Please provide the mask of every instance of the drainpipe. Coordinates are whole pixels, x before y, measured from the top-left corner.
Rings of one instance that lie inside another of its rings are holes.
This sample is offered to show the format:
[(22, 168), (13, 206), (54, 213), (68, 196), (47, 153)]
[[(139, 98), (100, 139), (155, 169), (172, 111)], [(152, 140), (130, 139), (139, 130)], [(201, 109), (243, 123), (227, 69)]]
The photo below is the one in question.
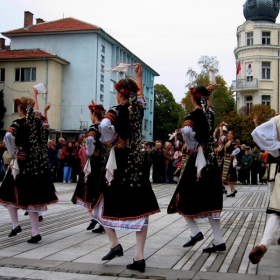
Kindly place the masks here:
[(98, 102), (97, 99), (98, 101), (97, 96), (97, 85), (98, 77), (97, 79), (98, 73), (98, 50), (99, 36), (97, 36), (97, 40), (96, 55), (96, 90), (95, 97), (95, 101)]
[[(279, 112), (279, 91), (280, 93), (279, 85), (280, 87), (279, 78), (280, 78), (279, 75), (279, 57), (280, 53), (278, 49), (278, 63), (276, 64), (278, 64), (277, 67), (278, 68), (277, 71), (277, 86), (278, 84), (277, 89), (277, 112)], [(280, 37), (279, 39), (280, 30), (278, 30), (278, 48), (279, 48), (280, 43), (279, 41)]]
[[(46, 79), (45, 81), (46, 85), (47, 90), (48, 88), (48, 61), (45, 57), (46, 65)], [(46, 106), (48, 97), (48, 94), (46, 94), (45, 102), (45, 106)]]

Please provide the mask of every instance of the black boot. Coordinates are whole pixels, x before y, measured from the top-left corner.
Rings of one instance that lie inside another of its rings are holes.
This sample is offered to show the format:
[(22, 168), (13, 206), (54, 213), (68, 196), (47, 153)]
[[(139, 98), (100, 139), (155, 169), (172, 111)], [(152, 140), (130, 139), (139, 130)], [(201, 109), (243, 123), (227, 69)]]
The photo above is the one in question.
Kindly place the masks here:
[(200, 232), (193, 237), (191, 235), (191, 240), (187, 242), (187, 243), (182, 246), (184, 247), (191, 247), (193, 246), (198, 242), (204, 239), (204, 237), (202, 233)]
[(145, 271), (146, 264), (144, 259), (137, 261), (136, 262), (133, 258), (133, 262), (132, 264), (128, 264), (127, 267), (127, 269), (134, 270), (138, 270), (140, 272), (144, 273)]
[(119, 243), (118, 245), (111, 249), (109, 253), (101, 259), (104, 260), (110, 260), (116, 257), (117, 256), (121, 257), (122, 255), (123, 257), (123, 249), (121, 245)]

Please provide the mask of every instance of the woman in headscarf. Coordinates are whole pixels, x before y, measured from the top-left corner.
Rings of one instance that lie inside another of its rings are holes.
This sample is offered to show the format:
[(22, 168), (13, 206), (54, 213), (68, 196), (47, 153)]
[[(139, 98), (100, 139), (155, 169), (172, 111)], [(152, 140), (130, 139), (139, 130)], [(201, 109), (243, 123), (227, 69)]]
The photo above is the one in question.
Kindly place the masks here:
[(118, 105), (111, 108), (105, 115), (100, 124), (101, 140), (105, 148), (106, 166), (104, 170), (104, 175), (101, 179), (102, 194), (101, 199), (97, 204), (93, 206), (92, 217), (98, 221), (105, 229), (110, 241), (111, 249), (108, 254), (103, 257), (102, 260), (110, 260), (117, 256), (123, 256), (123, 249), (118, 240), (115, 229), (123, 229), (132, 231), (136, 231), (136, 238), (137, 242), (136, 249), (132, 264), (128, 264), (126, 268), (145, 272), (144, 248), (148, 226), (148, 217), (153, 214), (160, 212), (159, 207), (149, 180), (146, 176), (142, 176), (143, 164), (141, 153), (141, 141), (143, 112), (145, 103), (142, 95), (137, 92), (142, 88), (142, 67), (139, 63), (135, 69), (137, 79), (137, 83), (131, 78), (121, 79), (115, 86)]
[(23, 97), (15, 100), (20, 118), (14, 121), (5, 134), (4, 141), (10, 154), (13, 156), (9, 169), (2, 183), (0, 190), (0, 203), (7, 207), (13, 224), (12, 230), (8, 237), (16, 236), (22, 230), (19, 224), (17, 210), (20, 208), (26, 210), (29, 214), (32, 230), (31, 238), (26, 242), (31, 243), (36, 243), (42, 239), (38, 228), (38, 212), (47, 210), (47, 205), (58, 202), (58, 199), (55, 193), (55, 189), (51, 179), (51, 166), (48, 159), (46, 147), (48, 136), (47, 110), (51, 107), (46, 105), (44, 117), (38, 110), (37, 91), (34, 87), (32, 90), (34, 100), (28, 97)]
[(199, 229), (196, 222), (197, 219), (207, 217), (214, 233), (214, 241), (212, 246), (204, 249), (203, 252), (208, 253), (217, 252), (226, 250), (220, 226), (220, 216), (223, 206), (222, 187), (220, 175), (214, 150), (213, 132), (214, 122), (214, 115), (208, 106), (208, 101), (210, 94), (210, 90), (213, 86), (207, 88), (201, 86), (196, 88), (191, 88), (191, 100), (194, 106), (194, 110), (186, 116), (181, 132), (185, 140), (186, 147), (181, 166), (181, 172), (176, 189), (167, 210), (169, 214), (178, 213), (184, 217), (191, 231), (191, 240), (186, 243), (183, 247), (189, 247), (193, 246), (204, 238), (203, 234)]

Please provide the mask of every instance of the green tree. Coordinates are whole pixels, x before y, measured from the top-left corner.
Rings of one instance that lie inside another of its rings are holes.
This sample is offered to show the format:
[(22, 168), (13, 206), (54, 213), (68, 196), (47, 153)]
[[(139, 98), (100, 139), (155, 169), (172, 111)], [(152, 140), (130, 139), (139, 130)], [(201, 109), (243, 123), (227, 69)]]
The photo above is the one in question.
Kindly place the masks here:
[[(222, 76), (218, 74), (219, 70), (219, 63), (216, 57), (201, 56), (197, 64), (202, 68), (199, 74), (191, 68), (189, 68), (186, 74), (190, 82), (185, 86), (189, 88), (194, 87), (198, 85), (207, 87), (209, 84), (209, 78), (208, 74), (210, 69), (215, 73), (216, 79), (217, 84), (219, 84), (213, 91), (210, 97), (211, 102), (214, 107), (215, 115), (215, 125), (217, 126), (221, 121), (222, 117), (230, 112), (235, 109), (235, 101), (233, 93), (230, 88), (228, 88), (226, 83)], [(193, 106), (191, 102), (191, 96), (190, 91), (187, 91), (186, 96), (182, 99), (182, 103), (186, 111), (189, 112), (193, 110)]]
[(154, 88), (155, 99), (154, 104), (154, 129), (153, 127), (154, 140), (160, 140), (165, 141), (169, 138), (168, 134), (173, 133), (175, 129), (181, 127), (185, 114), (183, 107), (175, 101), (173, 95), (164, 85), (160, 84), (156, 84)]
[(4, 117), (6, 111), (6, 107), (4, 105), (4, 94), (3, 90), (0, 90), (0, 131), (3, 128), (4, 124), (2, 121), (2, 120)]
[(228, 114), (221, 119), (228, 124), (228, 129), (233, 130), (237, 133), (237, 137), (244, 143), (251, 146), (255, 144), (254, 143), (251, 133), (255, 127), (253, 120), (253, 118), (256, 114), (258, 117), (258, 121), (259, 125), (267, 121), (275, 115), (275, 111), (266, 105), (262, 105), (258, 104), (259, 105), (253, 105), (250, 109), (250, 113), (246, 106), (241, 108), (237, 113), (237, 111), (233, 111)]

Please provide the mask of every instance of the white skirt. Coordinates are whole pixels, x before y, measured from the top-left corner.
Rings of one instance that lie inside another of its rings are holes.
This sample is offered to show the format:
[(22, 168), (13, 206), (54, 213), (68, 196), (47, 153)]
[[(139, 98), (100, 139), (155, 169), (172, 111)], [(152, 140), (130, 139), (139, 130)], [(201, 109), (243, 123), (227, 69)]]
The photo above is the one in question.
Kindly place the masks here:
[(94, 219), (95, 220), (104, 227), (121, 230), (134, 231), (141, 231), (142, 227), (148, 225), (148, 217), (141, 218), (136, 220), (114, 220), (106, 219), (102, 217), (102, 213), (104, 202), (103, 196), (96, 208), (94, 208), (90, 214), (93, 220)]

